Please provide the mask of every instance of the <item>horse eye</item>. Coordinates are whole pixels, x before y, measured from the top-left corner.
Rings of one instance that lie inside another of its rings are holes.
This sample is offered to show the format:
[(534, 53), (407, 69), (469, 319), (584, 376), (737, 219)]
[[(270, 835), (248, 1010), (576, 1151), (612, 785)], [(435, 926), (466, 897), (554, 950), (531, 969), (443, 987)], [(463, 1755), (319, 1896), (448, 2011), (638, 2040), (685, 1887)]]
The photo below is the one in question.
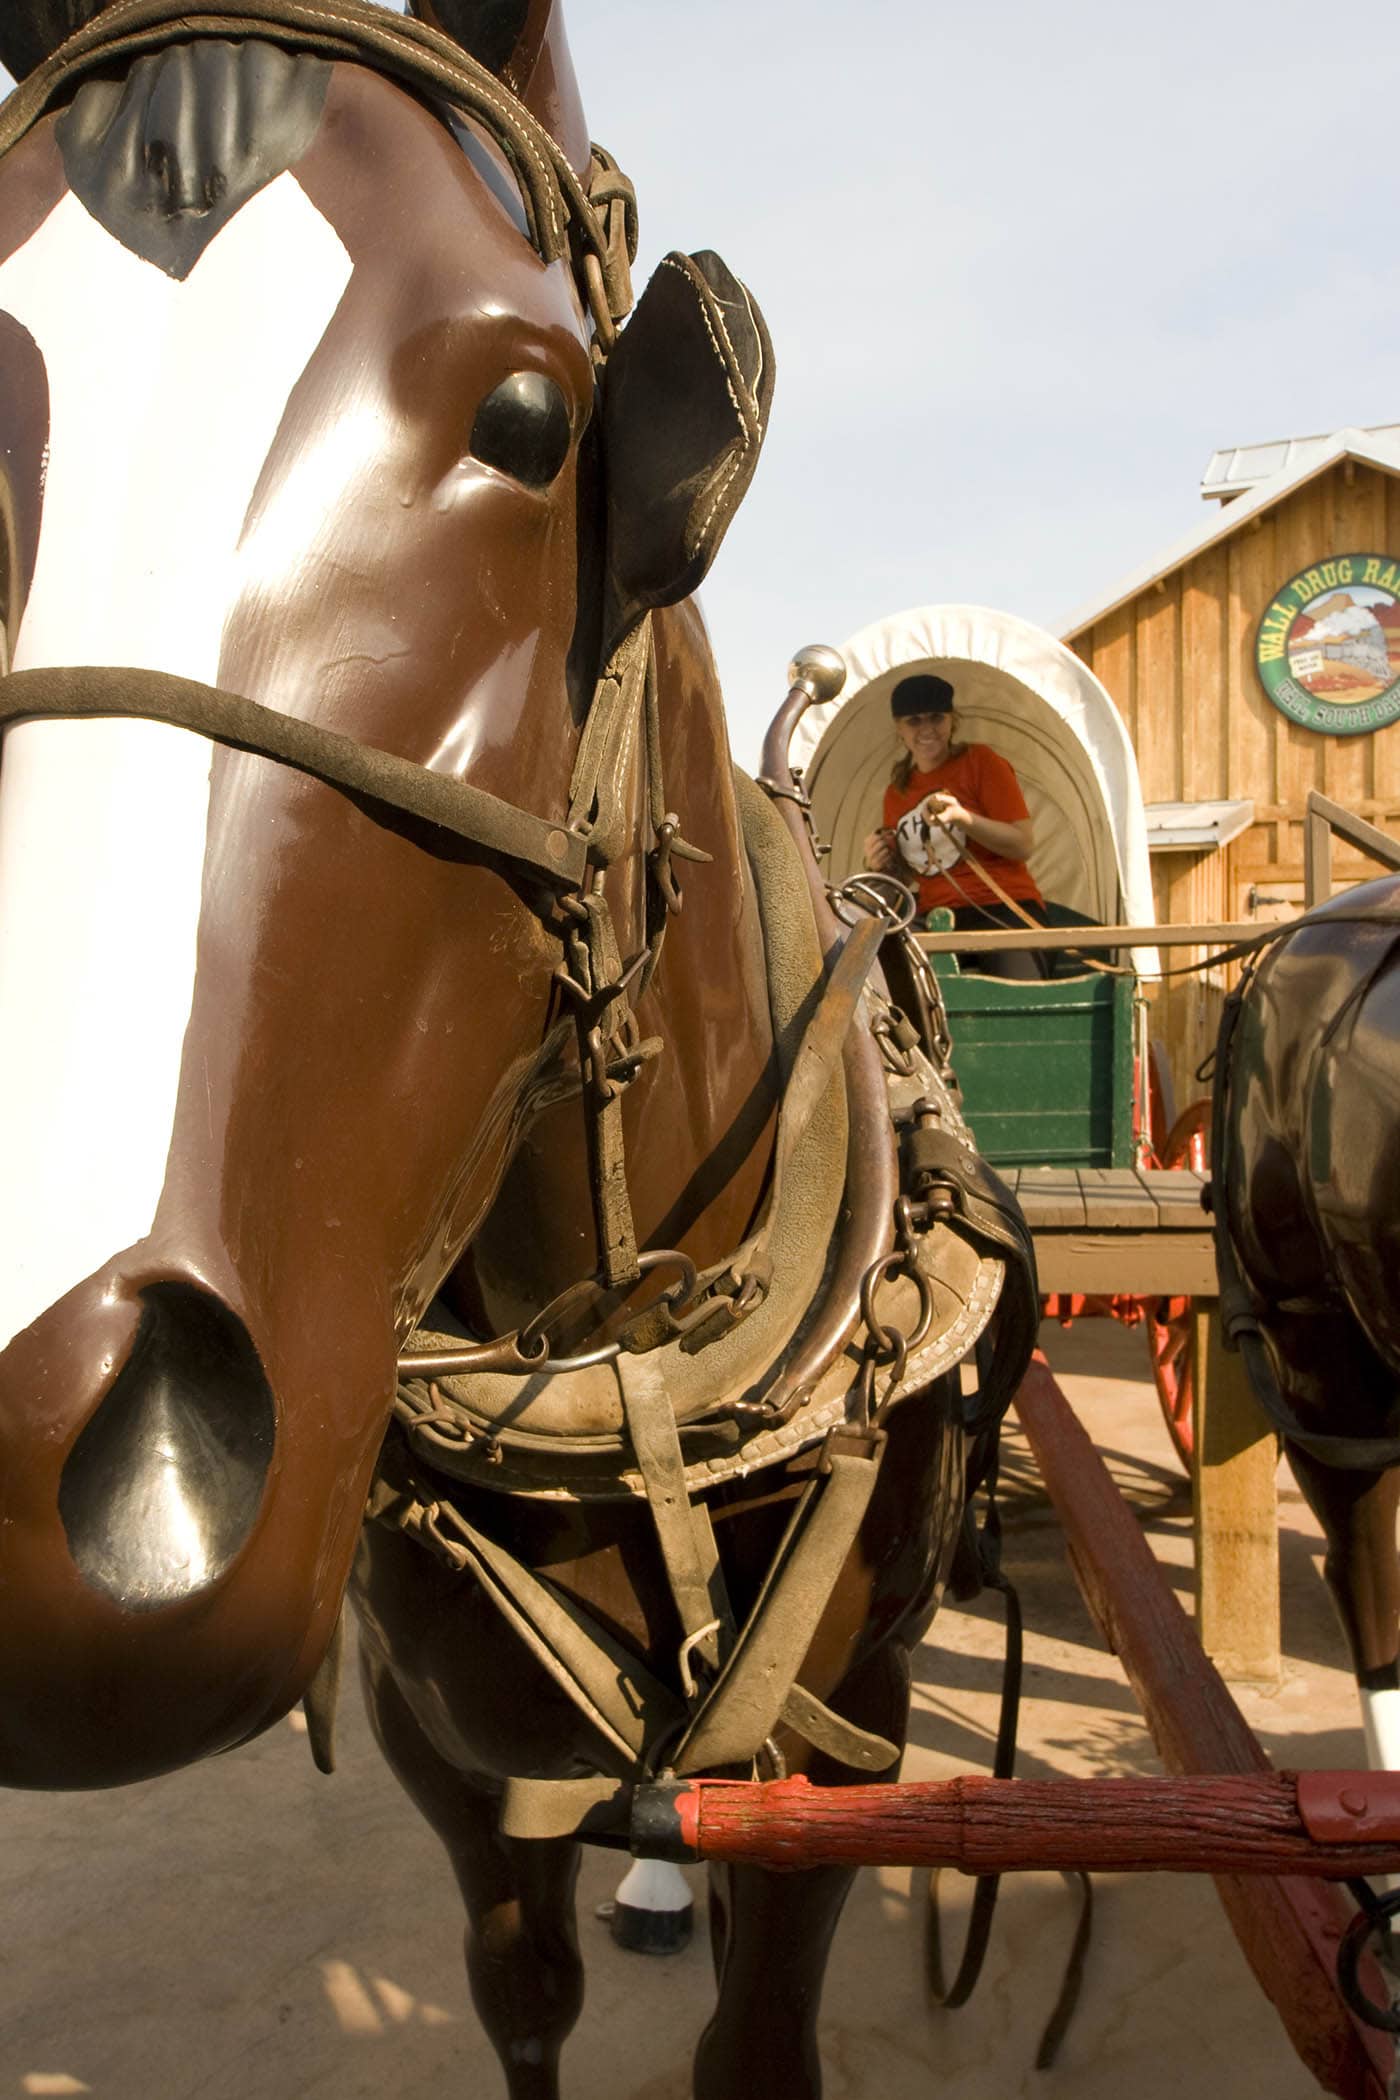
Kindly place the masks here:
[(544, 488), (555, 479), (567, 457), (571, 436), (571, 419), (563, 394), (553, 380), (536, 372), (519, 372), (502, 381), (479, 405), (471, 434), (470, 451), (478, 460), (533, 488)]

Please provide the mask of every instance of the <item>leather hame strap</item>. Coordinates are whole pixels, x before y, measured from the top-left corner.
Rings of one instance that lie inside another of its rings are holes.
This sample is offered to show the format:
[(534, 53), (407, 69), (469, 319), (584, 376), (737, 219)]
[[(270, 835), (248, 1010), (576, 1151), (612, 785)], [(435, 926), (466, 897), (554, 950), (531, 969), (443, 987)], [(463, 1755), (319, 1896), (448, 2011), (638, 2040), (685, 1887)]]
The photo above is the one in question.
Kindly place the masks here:
[(694, 1656), (715, 1672), (733, 1644), (733, 1622), (708, 1508), (702, 1501), (690, 1499), (675, 1413), (662, 1367), (655, 1358), (623, 1356), (615, 1367), (628, 1431), (645, 1488), (669, 1585), (683, 1628), (684, 1677)]
[(822, 1472), (814, 1477), (799, 1500), (760, 1594), (725, 1669), (674, 1755), (673, 1767), (681, 1777), (750, 1762), (782, 1722), (835, 1757), (859, 1769), (881, 1771), (898, 1761), (898, 1747), (835, 1714), (795, 1681), (820, 1619), (828, 1604), (870, 1504), (884, 1446), (883, 1434), (836, 1431), (828, 1439)]
[(624, 1777), (636, 1772), (650, 1742), (673, 1731), (685, 1712), (680, 1700), (589, 1612), (462, 1515), (455, 1507), (390, 1483), (380, 1476), (371, 1491), (368, 1516), (419, 1539), (458, 1572), (470, 1572), (547, 1673), (597, 1731), (597, 1764)]

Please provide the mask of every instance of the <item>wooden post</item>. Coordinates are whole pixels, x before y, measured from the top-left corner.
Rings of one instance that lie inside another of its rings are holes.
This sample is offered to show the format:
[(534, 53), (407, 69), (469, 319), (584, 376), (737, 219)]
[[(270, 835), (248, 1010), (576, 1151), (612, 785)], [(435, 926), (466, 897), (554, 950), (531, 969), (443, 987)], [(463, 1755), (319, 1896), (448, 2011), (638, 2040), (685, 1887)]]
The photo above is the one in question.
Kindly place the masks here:
[(1240, 1355), (1224, 1349), (1216, 1300), (1196, 1300), (1194, 1310), (1193, 1363), (1195, 1422), (1194, 1490), (1197, 1624), (1203, 1647), (1226, 1679), (1277, 1684), (1281, 1665), (1276, 1473), (1278, 1456), (1276, 1437), (1252, 1390)]
[(1310, 805), (1304, 819), (1304, 901), (1306, 909), (1330, 899), (1332, 890), (1331, 871), (1332, 829), (1325, 815), (1312, 807), (1310, 798)]

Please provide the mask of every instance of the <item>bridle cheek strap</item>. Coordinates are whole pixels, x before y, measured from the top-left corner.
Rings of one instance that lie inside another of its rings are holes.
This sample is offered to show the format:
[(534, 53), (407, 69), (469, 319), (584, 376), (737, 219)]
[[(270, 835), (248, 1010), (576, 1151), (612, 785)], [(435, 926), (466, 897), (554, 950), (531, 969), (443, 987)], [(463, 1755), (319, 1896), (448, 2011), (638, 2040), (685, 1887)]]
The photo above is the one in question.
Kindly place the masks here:
[(583, 885), (588, 865), (588, 841), (583, 832), (539, 817), (471, 784), (233, 693), (169, 674), (143, 669), (96, 667), (47, 667), (14, 672), (0, 680), (0, 728), (24, 719), (127, 718), (160, 722), (275, 761), (458, 837), (528, 871), (559, 893), (574, 892)]

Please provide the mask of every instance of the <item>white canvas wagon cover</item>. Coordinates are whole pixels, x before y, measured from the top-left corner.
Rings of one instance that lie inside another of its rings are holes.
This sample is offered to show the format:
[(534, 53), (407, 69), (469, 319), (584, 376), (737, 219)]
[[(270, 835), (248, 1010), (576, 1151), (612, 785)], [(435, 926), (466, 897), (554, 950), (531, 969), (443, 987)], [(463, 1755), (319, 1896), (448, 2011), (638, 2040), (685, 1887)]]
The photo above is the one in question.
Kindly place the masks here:
[[(1087, 665), (1050, 634), (1016, 615), (977, 606), (932, 605), (896, 614), (863, 628), (841, 647), (848, 678), (837, 700), (807, 709), (792, 738), (791, 757), (812, 800), (817, 833), (832, 846), (829, 875), (838, 882), (861, 867), (863, 839), (882, 821), (882, 798), (898, 748), (889, 713), (889, 690), (905, 674), (928, 671), (946, 677), (953, 687), (960, 739), (986, 743), (1012, 762), (1036, 827), (1030, 865), (1043, 894), (1105, 923), (1153, 924), (1155, 918), (1144, 811), (1135, 755), (1121, 715)], [(1146, 975), (1157, 969), (1156, 950), (1137, 950), (1134, 964)]]

